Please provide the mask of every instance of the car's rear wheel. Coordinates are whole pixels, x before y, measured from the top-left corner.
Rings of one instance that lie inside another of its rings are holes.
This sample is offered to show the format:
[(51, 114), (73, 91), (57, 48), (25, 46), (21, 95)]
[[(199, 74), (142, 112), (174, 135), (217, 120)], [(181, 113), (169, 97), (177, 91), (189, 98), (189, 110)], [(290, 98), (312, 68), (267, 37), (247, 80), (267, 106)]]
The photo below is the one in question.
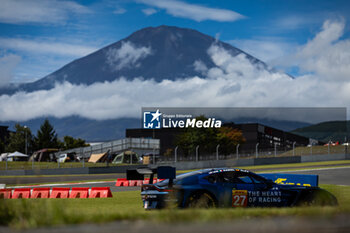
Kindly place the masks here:
[(214, 198), (209, 193), (205, 192), (199, 192), (191, 195), (188, 200), (187, 205), (188, 208), (213, 208), (217, 206)]

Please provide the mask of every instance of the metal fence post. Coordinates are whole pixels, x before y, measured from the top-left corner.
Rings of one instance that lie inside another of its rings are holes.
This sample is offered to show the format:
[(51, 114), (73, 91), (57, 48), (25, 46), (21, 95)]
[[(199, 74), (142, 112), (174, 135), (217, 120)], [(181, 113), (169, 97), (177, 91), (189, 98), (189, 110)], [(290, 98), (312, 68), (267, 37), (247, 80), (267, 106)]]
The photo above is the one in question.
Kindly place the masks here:
[(296, 142), (293, 142), (293, 156), (295, 156), (295, 146)]
[(153, 164), (156, 164), (155, 159), (155, 147), (153, 145)]
[(236, 159), (239, 159), (239, 150), (240, 144), (237, 144), (236, 149)]
[(258, 149), (259, 143), (257, 143), (256, 146), (256, 158), (258, 158)]
[(80, 155), (83, 161), (83, 168), (85, 168), (85, 159), (82, 152), (82, 147), (80, 150)]
[(199, 145), (197, 145), (196, 150), (196, 162), (198, 162), (198, 151)]
[(310, 151), (311, 156), (312, 154), (312, 146), (313, 146), (311, 142)]
[(330, 145), (331, 141), (329, 141), (328, 144), (328, 156), (330, 153)]
[(219, 149), (220, 145), (219, 143), (216, 147), (216, 160), (219, 160)]
[(176, 146), (175, 149), (175, 164), (177, 161), (177, 154), (178, 146)]

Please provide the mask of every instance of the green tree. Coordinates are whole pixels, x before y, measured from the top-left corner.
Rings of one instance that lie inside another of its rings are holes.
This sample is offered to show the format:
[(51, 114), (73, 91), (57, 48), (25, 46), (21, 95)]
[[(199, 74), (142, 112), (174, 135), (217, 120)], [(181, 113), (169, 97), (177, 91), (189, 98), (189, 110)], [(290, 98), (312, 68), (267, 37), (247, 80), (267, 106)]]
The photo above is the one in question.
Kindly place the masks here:
[[(245, 141), (241, 131), (227, 127), (222, 127), (220, 128), (188, 128), (184, 130), (184, 133), (180, 134), (176, 139), (175, 143), (181, 148), (185, 156), (187, 156), (194, 153), (197, 146), (199, 146), (199, 151), (207, 153), (211, 153), (215, 152), (217, 144), (220, 144), (220, 153), (226, 155), (234, 152), (237, 144), (243, 144)], [(195, 118), (198, 120), (208, 120), (203, 116)]]
[(27, 154), (31, 154), (33, 147), (33, 139), (32, 134), (30, 128), (29, 128), (25, 126), (21, 126), (20, 124), (16, 124), (15, 126), (15, 130), (16, 130), (14, 133), (10, 133), (9, 142), (6, 148), (6, 152), (11, 152), (18, 151), (22, 153), (25, 153), (25, 144), (27, 140)]
[(44, 123), (39, 127), (41, 128), (37, 131), (37, 135), (35, 138), (35, 143), (36, 149), (51, 148), (60, 148), (62, 145), (62, 143), (58, 140), (57, 135), (55, 131), (53, 126), (50, 123), (48, 119), (45, 119)]
[(86, 144), (85, 140), (81, 139), (80, 138), (76, 139), (70, 136), (64, 136), (63, 146), (65, 150), (81, 147), (85, 147), (90, 145), (88, 144)]
[(236, 147), (238, 144), (242, 144), (246, 141), (242, 134), (243, 133), (239, 130), (230, 128), (231, 127), (222, 127), (218, 130), (217, 137), (217, 141), (219, 145), (220, 143), (220, 152), (225, 155), (231, 154), (235, 151)]
[[(215, 148), (217, 144), (217, 129), (213, 128), (186, 128), (183, 133), (178, 136), (176, 140), (176, 144), (181, 148), (185, 156), (187, 156), (195, 152), (195, 148), (199, 145), (200, 151), (208, 152), (211, 153), (215, 151)], [(204, 121), (208, 119), (203, 116), (196, 117), (197, 120), (202, 120)]]

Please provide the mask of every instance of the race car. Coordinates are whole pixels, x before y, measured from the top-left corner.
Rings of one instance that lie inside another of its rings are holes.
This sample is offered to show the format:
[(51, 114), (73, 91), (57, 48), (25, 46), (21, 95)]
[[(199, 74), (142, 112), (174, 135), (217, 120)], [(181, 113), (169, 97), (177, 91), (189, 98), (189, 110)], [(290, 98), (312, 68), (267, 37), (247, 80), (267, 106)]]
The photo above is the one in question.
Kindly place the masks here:
[[(144, 184), (141, 188), (141, 195), (145, 209), (159, 209), (174, 205), (181, 208), (196, 207), (200, 208), (221, 207), (280, 207), (310, 205), (338, 205), (336, 197), (327, 191), (318, 187), (303, 183), (304, 175), (296, 182), (292, 184), (286, 184), (276, 183), (267, 178), (270, 174), (265, 174), (265, 177), (243, 169), (227, 168), (222, 168), (204, 169), (183, 174), (176, 176), (175, 168), (169, 167), (159, 167), (155, 169), (142, 168), (135, 170), (129, 170), (127, 174), (128, 179), (143, 179), (144, 175), (151, 175), (151, 184)], [(158, 183), (152, 184), (153, 174), (158, 174), (158, 179), (166, 179)], [(276, 179), (281, 181), (281, 178)], [(276, 174), (271, 175), (276, 176)]]

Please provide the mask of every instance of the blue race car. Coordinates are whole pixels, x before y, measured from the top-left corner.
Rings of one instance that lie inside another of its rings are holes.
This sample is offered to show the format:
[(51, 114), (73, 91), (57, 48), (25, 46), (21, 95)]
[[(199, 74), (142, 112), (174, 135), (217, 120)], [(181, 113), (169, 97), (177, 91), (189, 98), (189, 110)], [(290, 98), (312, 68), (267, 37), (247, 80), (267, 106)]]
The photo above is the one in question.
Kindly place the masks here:
[(337, 205), (337, 199), (329, 192), (318, 187), (312, 186), (306, 184), (302, 185), (302, 180), (299, 180), (299, 185), (283, 184), (278, 184), (267, 178), (244, 169), (220, 168), (199, 170), (175, 176), (175, 168), (169, 167), (158, 167), (158, 169), (139, 169), (132, 171), (128, 171), (128, 179), (141, 179), (146, 174), (150, 175), (152, 181), (154, 174), (158, 173), (158, 178), (166, 180), (153, 184), (146, 184), (142, 186), (141, 193), (143, 204), (145, 209), (155, 209), (164, 208), (171, 205), (175, 205), (180, 208), (195, 207), (203, 208), (216, 207), (279, 207), (309, 205)]

